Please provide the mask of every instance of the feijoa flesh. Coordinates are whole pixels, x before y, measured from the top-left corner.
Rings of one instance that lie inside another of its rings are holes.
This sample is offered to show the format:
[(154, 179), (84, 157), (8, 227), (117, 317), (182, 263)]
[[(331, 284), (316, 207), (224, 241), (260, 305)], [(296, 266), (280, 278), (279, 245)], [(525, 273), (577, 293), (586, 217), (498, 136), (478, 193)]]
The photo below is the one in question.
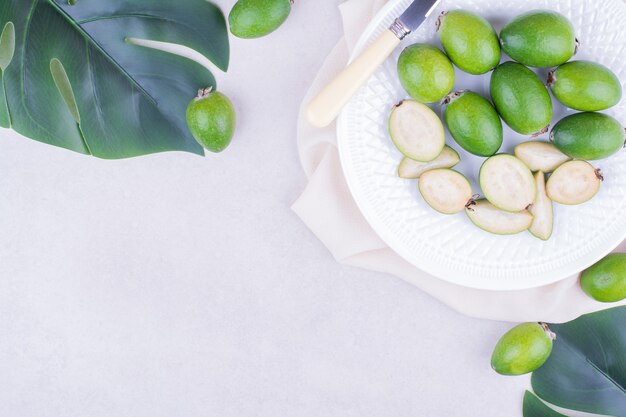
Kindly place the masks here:
[(555, 202), (566, 205), (577, 205), (582, 204), (590, 200), (597, 194), (600, 189), (603, 178), (600, 171), (587, 162), (583, 161), (570, 161), (562, 165), (554, 171), (548, 180), (546, 188), (549, 198)]
[(587, 160), (596, 160), (606, 158), (623, 149), (626, 138), (626, 132), (620, 122), (608, 115), (602, 113), (588, 112), (574, 114), (566, 117), (557, 123), (552, 130), (550, 138), (558, 149), (572, 158)]
[(626, 299), (626, 253), (615, 253), (609, 255), (582, 273), (580, 284), (583, 291), (593, 298), (598, 301), (607, 303), (616, 302)]
[(401, 84), (410, 96), (421, 103), (432, 103), (437, 102), (444, 98), (453, 88), (455, 80), (454, 69), (451, 62), (443, 52), (434, 46), (426, 44), (414, 44), (404, 49), (400, 55), (397, 65), (397, 70)]
[(188, 127), (193, 136), (203, 147), (212, 152), (218, 153), (224, 150), (230, 144), (236, 128), (236, 112), (231, 102), (224, 94), (212, 90), (212, 88), (199, 90), (198, 96), (191, 101), (187, 109), (186, 116)]
[(546, 10), (533, 10), (516, 17), (505, 25), (500, 32), (500, 36), (502, 48), (507, 55), (516, 61), (528, 66), (545, 68), (557, 66), (566, 62), (575, 54), (577, 47), (577, 42), (573, 25), (566, 17), (554, 11)]
[(447, 12), (443, 12), (439, 18), (438, 23), (439, 38), (446, 53), (452, 62), (460, 69), (471, 74), (483, 74), (491, 70), (500, 62), (501, 50), (498, 37), (492, 25), (484, 18), (473, 12), (461, 10), (455, 10)]
[(523, 65), (515, 62), (505, 62), (497, 67), (493, 72), (491, 78), (490, 93), (496, 109), (506, 123), (515, 131), (522, 134), (535, 134), (547, 130), (553, 115), (552, 102), (548, 90), (535, 73)]
[(437, 169), (428, 171), (421, 175), (419, 181), (419, 191), (427, 203), (435, 210), (444, 214), (454, 214), (462, 211), (472, 201), (472, 191), (470, 183), (466, 177), (456, 171), (449, 169)]
[(545, 174), (540, 171), (535, 174), (535, 180), (537, 191), (535, 200), (529, 209), (529, 211), (533, 216), (533, 222), (529, 229), (530, 233), (536, 237), (545, 241), (551, 237), (553, 230), (553, 204), (546, 192)]
[(481, 229), (494, 234), (503, 235), (511, 235), (523, 232), (529, 228), (533, 221), (533, 216), (526, 210), (518, 212), (511, 212), (500, 210), (488, 201), (484, 199), (469, 203), (466, 209), (466, 213), (472, 223)]
[(494, 370), (500, 374), (505, 375), (520, 375), (532, 372), (542, 366), (549, 357), (552, 351), (554, 335), (543, 323), (523, 323), (513, 328), (503, 335), (495, 346), (491, 359), (491, 365)]
[(514, 212), (525, 210), (532, 204), (536, 196), (536, 189), (535, 180), (529, 168), (520, 160), (514, 156), (506, 154), (500, 154), (492, 157), (486, 160), (481, 167), (479, 175), (479, 182), (486, 199), (498, 208), (505, 211)]
[(460, 156), (456, 151), (448, 146), (446, 145), (440, 155), (435, 159), (429, 162), (424, 162), (416, 161), (406, 157), (403, 158), (398, 167), (398, 175), (400, 178), (411, 179), (417, 179), (424, 173), (433, 169), (448, 168), (452, 168), (460, 162)]
[(545, 173), (551, 173), (564, 163), (572, 159), (560, 151), (551, 142), (535, 141), (527, 141), (516, 146), (514, 152), (516, 157), (523, 161), (533, 172), (541, 171)]
[(497, 112), (490, 102), (478, 94), (470, 91), (460, 91), (450, 94), (444, 99), (443, 104), (447, 104), (444, 115), (447, 126), (452, 136), (459, 145), (468, 152), (480, 156), (493, 156), (500, 148), (503, 141), (503, 130), (501, 121)]
[(443, 125), (438, 116), (428, 106), (412, 100), (405, 100), (396, 105), (391, 113), (389, 121), (389, 130), (392, 141), (401, 153), (405, 156), (414, 160), (424, 162), (430, 162), (437, 158), (441, 153), (445, 145), (445, 135)]
[(554, 95), (561, 103), (570, 108), (581, 111), (598, 111), (607, 109), (617, 104), (622, 96), (622, 87), (619, 79), (610, 69), (600, 64), (588, 61), (571, 61), (560, 66), (555, 70), (549, 73), (548, 83)]
[(267, 35), (279, 28), (287, 19), (291, 11), (292, 0), (238, 0), (232, 9), (229, 15), (229, 22), (231, 33), (236, 36), (242, 38), (259, 38)]

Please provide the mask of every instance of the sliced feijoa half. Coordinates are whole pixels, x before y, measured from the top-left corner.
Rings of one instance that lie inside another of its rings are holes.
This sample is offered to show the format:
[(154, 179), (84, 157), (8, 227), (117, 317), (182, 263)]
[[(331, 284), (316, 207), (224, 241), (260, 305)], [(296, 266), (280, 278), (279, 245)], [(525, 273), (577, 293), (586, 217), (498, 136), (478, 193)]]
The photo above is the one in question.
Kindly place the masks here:
[(411, 179), (417, 179), (424, 173), (430, 170), (444, 168), (452, 168), (460, 162), (460, 156), (455, 150), (446, 145), (440, 155), (432, 161), (428, 162), (424, 162), (416, 161), (406, 157), (403, 158), (398, 167), (398, 175), (400, 178)]
[(536, 193), (536, 185), (531, 171), (521, 160), (512, 155), (504, 154), (500, 154), (487, 159), (483, 164), (480, 170), (479, 177), (480, 185), (486, 198), (499, 209), (512, 212), (516, 212), (524, 210), (534, 201)]
[(414, 160), (424, 162), (430, 162), (437, 158), (441, 153), (445, 145), (445, 135), (443, 125), (440, 119), (429, 107), (416, 101), (410, 100), (405, 100), (395, 106), (390, 116), (389, 123), (389, 130), (392, 141), (401, 153), (405, 156)]
[(534, 172), (541, 171), (545, 173), (550, 173), (557, 169), (559, 166), (572, 159), (570, 157), (564, 154), (551, 143), (540, 141), (530, 141), (519, 144), (515, 148), (515, 156), (521, 160)]
[(419, 190), (426, 202), (435, 210), (444, 214), (454, 214), (462, 211), (472, 201), (472, 191), (470, 183), (466, 177), (456, 171), (449, 169), (437, 169), (428, 171), (421, 175), (419, 181)]
[(466, 206), (466, 212), (470, 220), (479, 228), (491, 233), (501, 235), (510, 235), (520, 233), (528, 229), (531, 225), (533, 221), (533, 216), (526, 210), (518, 212), (509, 212), (501, 210), (497, 208), (487, 200), (480, 200)]
[(600, 189), (603, 178), (600, 171), (587, 162), (583, 161), (571, 161), (562, 165), (556, 169), (549, 179), (546, 186), (548, 195), (551, 200), (558, 203), (568, 205), (576, 205), (584, 203), (590, 200), (597, 194)]
[(534, 217), (533, 222), (529, 230), (531, 234), (540, 239), (547, 240), (551, 237), (553, 230), (553, 204), (546, 192), (545, 174), (540, 171), (535, 174), (535, 179), (537, 190), (535, 201), (529, 209), (529, 211)]

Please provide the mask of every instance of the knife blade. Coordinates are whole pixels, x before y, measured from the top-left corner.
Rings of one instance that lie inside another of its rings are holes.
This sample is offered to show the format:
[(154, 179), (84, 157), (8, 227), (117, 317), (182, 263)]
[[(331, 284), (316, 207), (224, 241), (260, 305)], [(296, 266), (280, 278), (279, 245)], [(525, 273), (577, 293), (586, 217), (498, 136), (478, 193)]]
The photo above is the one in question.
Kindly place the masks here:
[(332, 82), (328, 84), (308, 106), (306, 114), (307, 118), (311, 124), (317, 127), (324, 127), (330, 124), (338, 115), (346, 104), (360, 87), (391, 54), (406, 36), (417, 29), (432, 13), (436, 8), (441, 0), (414, 0), (409, 6), (376, 41), (367, 48), (338, 75)]

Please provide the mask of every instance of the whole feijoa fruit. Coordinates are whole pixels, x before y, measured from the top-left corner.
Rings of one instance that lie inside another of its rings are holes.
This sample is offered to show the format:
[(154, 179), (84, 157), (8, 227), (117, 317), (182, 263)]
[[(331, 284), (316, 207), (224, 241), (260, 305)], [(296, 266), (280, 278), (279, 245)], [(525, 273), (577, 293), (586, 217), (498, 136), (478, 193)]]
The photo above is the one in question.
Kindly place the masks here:
[(567, 18), (557, 12), (546, 10), (533, 10), (518, 16), (504, 26), (500, 33), (501, 44), (504, 51), (511, 58), (527, 66), (546, 68), (560, 65), (566, 62), (575, 54), (577, 47), (577, 42), (573, 25)]
[(615, 253), (609, 255), (582, 273), (580, 284), (583, 291), (596, 300), (602, 302), (617, 302), (626, 299), (626, 253)]
[(443, 104), (447, 104), (444, 115), (446, 123), (451, 134), (455, 140), (462, 148), (471, 153), (480, 156), (493, 156), (500, 148), (503, 141), (503, 130), (501, 121), (497, 112), (490, 102), (478, 94), (470, 91), (459, 91), (449, 95), (444, 99)]
[(187, 109), (186, 116), (189, 129), (193, 136), (203, 147), (212, 152), (221, 152), (230, 144), (236, 127), (236, 115), (235, 110), (230, 100), (223, 94), (212, 90), (212, 88), (199, 90), (198, 96), (191, 101)]
[(560, 66), (555, 70), (549, 73), (548, 83), (554, 95), (561, 103), (570, 108), (582, 111), (600, 111), (616, 105), (622, 97), (622, 86), (616, 75), (608, 68), (600, 64), (588, 61), (571, 61)]
[(500, 43), (496, 31), (488, 21), (476, 13), (462, 10), (454, 10), (447, 12), (443, 12), (437, 22), (440, 40), (445, 51), (452, 62), (460, 69), (471, 74), (483, 74), (491, 70), (500, 62), (501, 54)]
[(505, 375), (521, 375), (534, 371), (543, 365), (549, 357), (552, 351), (554, 334), (550, 332), (546, 325), (541, 323), (523, 323), (513, 328), (503, 335), (496, 345), (491, 358), (491, 365), (494, 370), (500, 374)]
[(414, 44), (404, 49), (399, 58), (397, 66), (400, 82), (409, 95), (416, 100), (423, 103), (432, 103), (437, 102), (444, 98), (453, 88), (455, 80), (454, 69), (449, 59), (442, 51), (435, 47), (427, 44)]
[(287, 19), (291, 11), (292, 0), (239, 0), (233, 7), (229, 15), (229, 22), (231, 33), (236, 36), (242, 38), (259, 38), (267, 35), (279, 28)]
[(585, 112), (571, 115), (566, 117), (557, 123), (552, 130), (550, 138), (559, 150), (572, 158), (586, 160), (596, 160), (606, 158), (616, 153), (623, 148), (626, 138), (626, 132), (620, 122), (608, 115), (601, 113)]
[(491, 78), (490, 93), (496, 109), (506, 123), (515, 131), (522, 134), (534, 134), (547, 130), (553, 115), (552, 102), (548, 90), (535, 73), (523, 65), (515, 62), (505, 62), (497, 67), (493, 72)]

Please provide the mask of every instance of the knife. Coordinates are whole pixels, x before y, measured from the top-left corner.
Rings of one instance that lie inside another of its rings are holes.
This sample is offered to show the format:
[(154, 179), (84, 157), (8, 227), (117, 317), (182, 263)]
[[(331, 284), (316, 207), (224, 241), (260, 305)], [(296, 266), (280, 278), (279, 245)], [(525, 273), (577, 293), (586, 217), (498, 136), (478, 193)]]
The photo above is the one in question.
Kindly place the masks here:
[(341, 110), (356, 92), (361, 85), (365, 83), (374, 72), (391, 54), (406, 36), (417, 29), (430, 15), (441, 0), (415, 0), (396, 21), (372, 44), (368, 47), (341, 72), (332, 82), (328, 84), (308, 106), (306, 114), (310, 123), (317, 127), (324, 127), (330, 124), (339, 114)]

